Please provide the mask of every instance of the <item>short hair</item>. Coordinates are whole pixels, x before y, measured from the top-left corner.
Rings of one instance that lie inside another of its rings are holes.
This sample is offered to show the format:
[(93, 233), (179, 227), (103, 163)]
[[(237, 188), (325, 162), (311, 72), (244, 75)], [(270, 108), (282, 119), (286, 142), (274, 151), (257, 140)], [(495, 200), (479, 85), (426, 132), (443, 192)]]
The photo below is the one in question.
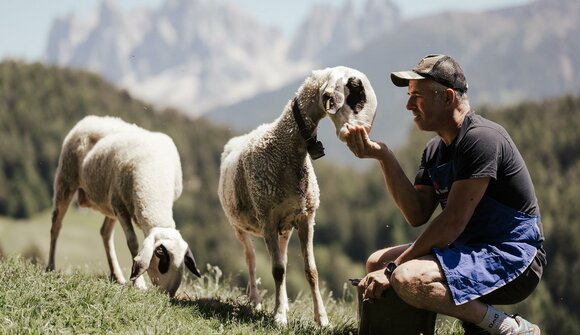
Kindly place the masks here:
[(444, 92), (448, 89), (452, 89), (456, 94), (456, 98), (458, 102), (458, 106), (462, 106), (468, 109), (470, 108), (469, 105), (469, 99), (467, 93), (456, 90), (453, 89), (446, 86), (433, 80), (429, 80), (429, 85), (428, 83), (429, 88), (435, 92), (438, 99), (442, 97), (442, 95), (438, 94)]

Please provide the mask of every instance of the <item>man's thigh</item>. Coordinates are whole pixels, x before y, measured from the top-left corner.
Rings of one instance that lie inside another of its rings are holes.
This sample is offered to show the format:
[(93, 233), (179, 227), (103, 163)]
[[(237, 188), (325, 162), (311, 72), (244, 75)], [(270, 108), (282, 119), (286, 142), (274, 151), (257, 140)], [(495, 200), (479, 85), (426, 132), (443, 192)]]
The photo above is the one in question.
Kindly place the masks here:
[(402, 274), (405, 277), (409, 276), (408, 280), (417, 282), (424, 286), (435, 282), (445, 282), (445, 277), (442, 269), (435, 255), (430, 254), (419, 258), (408, 261), (400, 265)]

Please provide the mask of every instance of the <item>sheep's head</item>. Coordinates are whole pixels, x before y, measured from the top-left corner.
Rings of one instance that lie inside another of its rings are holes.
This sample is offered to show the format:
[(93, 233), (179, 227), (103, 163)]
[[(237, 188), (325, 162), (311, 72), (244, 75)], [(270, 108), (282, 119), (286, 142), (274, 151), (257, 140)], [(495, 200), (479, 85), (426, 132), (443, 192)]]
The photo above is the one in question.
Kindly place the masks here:
[(376, 95), (366, 75), (354, 69), (342, 66), (322, 70), (315, 71), (314, 76), (321, 76), (326, 79), (320, 87), (318, 96), (319, 100), (319, 107), (322, 108), (331, 119), (335, 126), (337, 135), (341, 141), (346, 142), (345, 135), (348, 125), (354, 126), (359, 125), (365, 127), (369, 133), (374, 120), (377, 103)]
[(172, 228), (153, 228), (148, 236), (144, 239), (142, 248), (134, 259), (131, 274), (131, 280), (133, 281), (147, 271), (152, 283), (157, 286), (166, 291), (173, 297), (180, 285), (182, 279), (184, 264), (194, 274), (199, 277), (201, 276), (190, 249), (177, 230)]

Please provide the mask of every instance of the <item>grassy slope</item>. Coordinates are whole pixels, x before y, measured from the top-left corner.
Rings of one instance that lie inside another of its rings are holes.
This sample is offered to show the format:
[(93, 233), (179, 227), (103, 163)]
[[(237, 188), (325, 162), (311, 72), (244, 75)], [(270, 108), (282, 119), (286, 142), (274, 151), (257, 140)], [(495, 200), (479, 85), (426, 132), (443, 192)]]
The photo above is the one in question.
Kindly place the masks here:
[[(57, 244), (56, 255), (56, 265), (57, 269), (69, 272), (73, 269), (79, 269), (86, 273), (109, 273), (103, 244), (99, 231), (103, 220), (103, 216), (93, 211), (84, 209), (76, 209), (71, 207), (65, 217)], [(0, 218), (0, 247), (6, 255), (24, 255), (30, 258), (37, 258), (37, 263), (46, 264), (49, 250), (51, 221), (50, 212), (46, 211), (29, 219), (21, 220), (13, 220), (5, 218)], [(131, 257), (126, 242), (124, 234), (118, 223), (115, 228), (115, 242), (118, 259), (127, 277), (131, 266)], [(143, 236), (142, 232), (136, 228), (137, 237), (142, 240)]]
[[(264, 311), (253, 311), (241, 291), (223, 282), (219, 268), (209, 268), (202, 279), (187, 279), (176, 299), (170, 299), (164, 294), (155, 290), (139, 291), (132, 288), (111, 283), (103, 276), (94, 276), (75, 270), (67, 274), (56, 272), (47, 273), (41, 268), (22, 258), (11, 256), (0, 260), (0, 333), (143, 333), (236, 334), (356, 334), (356, 321), (352, 299), (324, 297), (332, 327), (321, 329), (312, 320), (311, 301), (309, 296), (301, 296), (290, 304), (288, 329), (276, 329), (270, 312), (274, 305), (271, 298), (266, 297)], [(439, 321), (438, 334), (461, 334), (457, 323), (452, 324), (447, 321)]]
[[(178, 299), (172, 300), (162, 293), (152, 290), (141, 292), (129, 287), (110, 283), (104, 276), (93, 276), (77, 270), (65, 275), (59, 272), (48, 273), (21, 258), (9, 257), (0, 262), (0, 316), (0, 333), (15, 332), (48, 333), (61, 332), (84, 333), (182, 333), (204, 334), (225, 333), (229, 334), (318, 333), (349, 334), (355, 327), (350, 304), (334, 302), (328, 296), (326, 301), (332, 314), (333, 328), (322, 331), (311, 321), (309, 299), (302, 299), (292, 304), (290, 327), (286, 331), (275, 330), (272, 317), (265, 312), (252, 311), (240, 291), (220, 282), (219, 270), (208, 271), (202, 280), (188, 281)], [(272, 302), (266, 299), (266, 310), (271, 308)]]

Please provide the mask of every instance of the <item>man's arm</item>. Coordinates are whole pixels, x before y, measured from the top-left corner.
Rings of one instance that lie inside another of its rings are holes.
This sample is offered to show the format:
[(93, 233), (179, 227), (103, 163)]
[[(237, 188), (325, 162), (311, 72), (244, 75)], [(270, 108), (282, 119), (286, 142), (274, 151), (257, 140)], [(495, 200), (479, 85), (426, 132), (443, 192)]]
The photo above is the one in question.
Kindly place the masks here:
[(415, 227), (423, 225), (429, 220), (437, 205), (434, 189), (430, 186), (420, 185), (415, 186), (405, 174), (393, 153), (384, 143), (371, 141), (363, 127), (351, 127), (346, 135), (348, 148), (359, 158), (372, 158), (376, 159), (380, 162), (381, 168), (388, 190), (407, 221), (410, 225)]
[(430, 222), (424, 231), (413, 244), (410, 248), (403, 252), (395, 262), (401, 264), (409, 260), (414, 259), (429, 254), (433, 247), (444, 248), (456, 240), (463, 231), (474, 213), (476, 207), (481, 200), (486, 190), (490, 180), (489, 176), (484, 178), (468, 179), (455, 181), (452, 185), (449, 195), (447, 204), (444, 210)]

